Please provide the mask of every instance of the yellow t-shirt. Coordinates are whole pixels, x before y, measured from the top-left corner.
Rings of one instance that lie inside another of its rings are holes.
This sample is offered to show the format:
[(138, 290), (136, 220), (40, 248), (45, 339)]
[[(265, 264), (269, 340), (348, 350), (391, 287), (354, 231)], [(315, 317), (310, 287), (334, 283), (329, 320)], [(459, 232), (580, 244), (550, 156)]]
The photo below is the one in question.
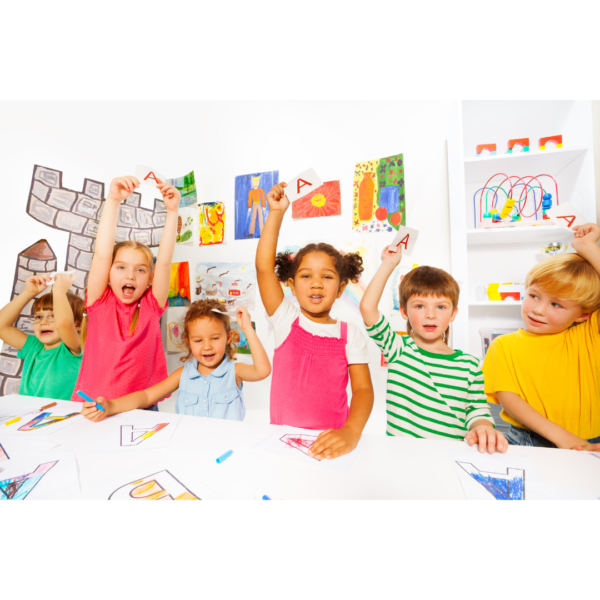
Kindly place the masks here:
[[(520, 329), (516, 332), (498, 337), (492, 344), (486, 355), (482, 369), (484, 376), (484, 390), (488, 397), (488, 401), (499, 404), (496, 393), (500, 391), (516, 393), (538, 412), (553, 422), (585, 440), (600, 436), (600, 352), (599, 311), (595, 311), (588, 320), (555, 334), (536, 334)], [(503, 409), (500, 416), (507, 422), (518, 427), (528, 429)]]

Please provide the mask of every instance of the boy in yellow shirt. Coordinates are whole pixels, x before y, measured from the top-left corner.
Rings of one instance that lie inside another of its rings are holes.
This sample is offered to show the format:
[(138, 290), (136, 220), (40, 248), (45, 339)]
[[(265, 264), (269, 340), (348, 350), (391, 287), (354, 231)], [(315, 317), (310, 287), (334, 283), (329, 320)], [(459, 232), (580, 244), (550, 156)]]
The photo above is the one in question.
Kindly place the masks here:
[(525, 328), (496, 339), (487, 354), (482, 368), (489, 402), (499, 403), (503, 409), (500, 416), (511, 425), (506, 437), (510, 444), (594, 451), (600, 451), (600, 325), (599, 321), (600, 291), (600, 227), (594, 223), (576, 227), (572, 245), (578, 254), (564, 254), (545, 259), (536, 265), (526, 276), (526, 290), (521, 312)]

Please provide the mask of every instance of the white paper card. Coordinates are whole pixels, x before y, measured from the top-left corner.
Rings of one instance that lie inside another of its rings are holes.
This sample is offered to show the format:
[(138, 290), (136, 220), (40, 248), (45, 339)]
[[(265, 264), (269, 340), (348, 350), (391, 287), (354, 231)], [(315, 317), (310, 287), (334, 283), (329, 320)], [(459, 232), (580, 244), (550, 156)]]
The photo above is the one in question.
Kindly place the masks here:
[(355, 449), (350, 453), (334, 459), (318, 461), (308, 455), (308, 450), (322, 431), (282, 426), (257, 444), (253, 448), (279, 457), (301, 462), (308, 466), (345, 473), (352, 467), (362, 448), (362, 438)]
[(111, 453), (115, 452), (124, 453), (163, 449), (167, 447), (177, 426), (181, 420), (182, 415), (178, 414), (156, 412), (152, 411), (129, 411), (116, 421), (109, 433), (92, 452), (97, 453)]
[(468, 500), (553, 500), (582, 499), (597, 500), (599, 495), (591, 492), (555, 485), (548, 481), (533, 465), (527, 458), (509, 453), (480, 453), (475, 446), (467, 450), (448, 451), (456, 473)]
[(411, 256), (419, 234), (417, 230), (404, 226), (400, 225), (398, 232), (394, 239), (389, 246), (389, 251), (396, 252), (399, 245), (402, 254)]
[(323, 181), (318, 176), (313, 168), (310, 168), (287, 183), (287, 187), (285, 189), (285, 193), (290, 202), (293, 202), (318, 188), (323, 185)]
[[(4, 416), (0, 417), (0, 420), (4, 420), (4, 424), (0, 423), (1, 431), (2, 435), (18, 435), (24, 438), (30, 438), (50, 435), (85, 418), (80, 415), (83, 403), (77, 402), (59, 402), (56, 406), (41, 411), (37, 408), (28, 412), (24, 409), (21, 413), (21, 417), (18, 422), (6, 425), (10, 420), (6, 420)], [(40, 398), (40, 403), (47, 404), (49, 399)]]
[(77, 463), (73, 451), (66, 448), (58, 448), (58, 449), (26, 456), (19, 459), (12, 459), (2, 463), (3, 469), (0, 473), (0, 500), (21, 500), (64, 499), (76, 497), (79, 493), (79, 485)]
[[(0, 461), (13, 460), (22, 458), (29, 455), (47, 451), (55, 447), (56, 444), (36, 439), (27, 440), (16, 436), (4, 436), (0, 435)], [(0, 429), (0, 434), (2, 433)]]
[(206, 485), (193, 479), (185, 470), (166, 461), (162, 461), (143, 466), (115, 475), (110, 478), (94, 485), (94, 494), (97, 498), (105, 500), (217, 500), (222, 498)]
[(165, 177), (161, 173), (154, 169), (145, 165), (136, 165), (136, 177), (139, 181), (141, 185), (149, 185), (156, 188), (158, 181), (163, 182), (165, 181)]
[(573, 227), (585, 224), (591, 221), (574, 209), (574, 207), (569, 203), (561, 203), (561, 204), (550, 209), (547, 213), (548, 217), (557, 225), (565, 229), (572, 230)]

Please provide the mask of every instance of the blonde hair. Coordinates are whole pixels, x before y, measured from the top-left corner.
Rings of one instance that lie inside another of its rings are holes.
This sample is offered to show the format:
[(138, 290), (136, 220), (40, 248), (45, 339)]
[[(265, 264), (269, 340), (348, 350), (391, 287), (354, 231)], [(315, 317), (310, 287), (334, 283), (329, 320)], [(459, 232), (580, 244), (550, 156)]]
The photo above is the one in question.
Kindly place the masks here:
[[(182, 338), (188, 349), (188, 354), (180, 359), (181, 362), (187, 362), (192, 355), (191, 349), (189, 343), (189, 327), (192, 322), (201, 319), (209, 319), (223, 323), (227, 338), (232, 330), (229, 316), (225, 311), (224, 305), (215, 299), (206, 299), (193, 302), (189, 307), (185, 317)], [(234, 335), (226, 346), (226, 354), (230, 361), (236, 360), (237, 347)], [(219, 313), (213, 311), (213, 309), (219, 310)]]
[[(451, 302), (453, 311), (458, 305), (460, 290), (459, 286), (455, 279), (445, 271), (438, 268), (427, 266), (422, 266), (411, 270), (408, 274), (403, 277), (399, 286), (399, 302), (405, 311), (407, 311), (407, 304), (411, 297), (416, 295), (425, 296), (438, 296), (448, 298)], [(442, 336), (443, 341), (447, 343), (450, 328), (450, 324)], [(413, 330), (412, 326), (407, 319), (407, 331), (410, 336)]]
[(595, 310), (600, 306), (600, 276), (586, 260), (578, 254), (569, 253), (546, 258), (541, 261), (528, 272), (525, 282), (525, 287), (528, 288), (533, 285), (537, 285), (545, 292), (556, 297), (568, 299), (580, 305), (584, 311)]
[[(149, 247), (139, 241), (131, 240), (125, 240), (115, 244), (112, 255), (111, 265), (114, 263), (117, 252), (123, 248), (131, 248), (143, 252), (148, 260), (148, 264), (151, 274), (154, 270), (154, 256)], [(132, 318), (129, 329), (130, 336), (133, 336), (136, 328), (139, 314), (139, 301)], [(85, 340), (87, 336), (87, 323), (88, 319), (87, 314), (85, 314), (82, 322), (81, 331), (81, 337), (82, 347), (85, 343)], [(84, 296), (87, 292), (87, 286), (84, 291)]]

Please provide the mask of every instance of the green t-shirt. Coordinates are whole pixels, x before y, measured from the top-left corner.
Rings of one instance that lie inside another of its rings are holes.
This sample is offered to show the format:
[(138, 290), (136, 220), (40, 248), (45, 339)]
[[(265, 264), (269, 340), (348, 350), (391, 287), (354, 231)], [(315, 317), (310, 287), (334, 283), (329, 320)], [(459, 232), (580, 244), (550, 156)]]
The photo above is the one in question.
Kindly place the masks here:
[(70, 400), (77, 381), (82, 360), (82, 353), (78, 356), (72, 354), (64, 343), (53, 349), (45, 350), (42, 342), (32, 335), (28, 335), (23, 347), (16, 355), (24, 361), (19, 393), (24, 395), (64, 400)]

